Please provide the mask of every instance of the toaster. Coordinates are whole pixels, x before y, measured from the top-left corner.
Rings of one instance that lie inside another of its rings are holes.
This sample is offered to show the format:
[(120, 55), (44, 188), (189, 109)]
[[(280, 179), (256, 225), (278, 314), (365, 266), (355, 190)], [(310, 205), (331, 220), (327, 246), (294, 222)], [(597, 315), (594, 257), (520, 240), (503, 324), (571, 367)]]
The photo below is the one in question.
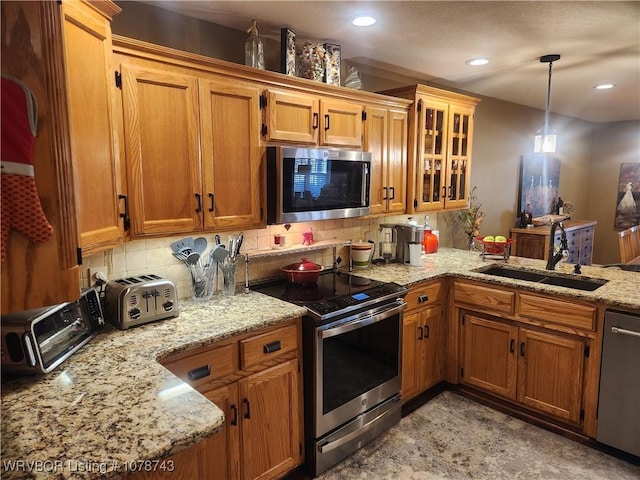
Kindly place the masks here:
[(105, 319), (119, 329), (124, 329), (160, 320), (178, 316), (179, 312), (176, 288), (173, 282), (153, 274), (128, 277), (110, 281), (106, 284), (104, 298)]

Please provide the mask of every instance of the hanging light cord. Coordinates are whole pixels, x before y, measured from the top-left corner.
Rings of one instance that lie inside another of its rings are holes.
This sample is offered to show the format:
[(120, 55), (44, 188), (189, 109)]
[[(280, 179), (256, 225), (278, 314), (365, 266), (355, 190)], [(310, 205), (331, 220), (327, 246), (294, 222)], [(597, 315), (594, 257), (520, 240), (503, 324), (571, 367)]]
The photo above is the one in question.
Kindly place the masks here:
[(549, 120), (550, 100), (551, 84), (552, 70), (552, 66), (553, 62), (549, 62), (548, 86), (548, 88), (545, 115), (544, 130), (543, 134), (545, 134), (543, 138), (547, 136), (549, 125)]

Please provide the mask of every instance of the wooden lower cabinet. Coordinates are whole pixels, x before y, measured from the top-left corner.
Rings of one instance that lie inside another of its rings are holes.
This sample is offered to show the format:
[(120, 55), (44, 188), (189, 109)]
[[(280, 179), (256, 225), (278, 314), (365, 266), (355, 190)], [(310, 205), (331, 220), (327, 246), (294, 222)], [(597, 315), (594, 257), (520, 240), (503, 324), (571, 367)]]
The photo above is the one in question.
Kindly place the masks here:
[[(299, 356), (299, 329), (297, 323), (244, 336), (234, 340), (180, 354), (162, 362), (168, 369), (189, 383), (224, 412), (225, 423), (222, 429), (211, 437), (190, 448), (171, 457), (175, 462), (197, 464), (183, 467), (194, 470), (178, 477), (172, 472), (165, 476), (146, 477), (142, 476), (134, 478), (172, 478), (240, 480), (268, 479), (279, 478), (302, 463), (303, 458), (302, 395)], [(209, 365), (209, 375), (189, 382), (189, 373), (202, 371), (203, 365)], [(263, 346), (278, 343), (280, 350), (268, 352)], [(225, 366), (218, 364), (226, 358)]]
[(412, 288), (407, 296), (408, 309), (403, 319), (402, 398), (406, 401), (425, 391), (443, 380), (444, 354), (444, 331), (445, 327), (444, 318), (444, 311), (440, 296), (442, 291), (441, 284), (438, 282)]
[(232, 478), (213, 476), (209, 474), (208, 466), (211, 462), (212, 457), (211, 453), (216, 441), (216, 435), (203, 440), (197, 444), (192, 446), (169, 457), (157, 461), (152, 461), (147, 464), (140, 463), (139, 470), (124, 477), (128, 480), (171, 480)]
[(465, 313), (463, 320), (464, 351), (462, 373), (462, 382), (519, 403), (540, 412), (577, 425), (581, 418), (586, 340), (520, 326)]
[(299, 389), (298, 361), (295, 360), (276, 366), (239, 381), (242, 413), (240, 417), (241, 429), (241, 476), (242, 480), (276, 478), (298, 465), (301, 459), (301, 439), (298, 434), (300, 427), (301, 404), (297, 401)]

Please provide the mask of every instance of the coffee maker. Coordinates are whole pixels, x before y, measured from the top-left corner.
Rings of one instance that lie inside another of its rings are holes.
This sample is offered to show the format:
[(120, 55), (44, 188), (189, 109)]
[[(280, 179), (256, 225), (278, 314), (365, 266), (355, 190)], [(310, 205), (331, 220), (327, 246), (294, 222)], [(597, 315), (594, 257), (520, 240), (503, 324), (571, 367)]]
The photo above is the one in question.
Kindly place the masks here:
[(396, 247), (396, 262), (404, 264), (408, 264), (410, 260), (409, 255), (409, 245), (412, 243), (422, 243), (424, 235), (424, 227), (422, 226), (406, 224), (381, 224), (380, 228), (390, 228), (395, 233)]

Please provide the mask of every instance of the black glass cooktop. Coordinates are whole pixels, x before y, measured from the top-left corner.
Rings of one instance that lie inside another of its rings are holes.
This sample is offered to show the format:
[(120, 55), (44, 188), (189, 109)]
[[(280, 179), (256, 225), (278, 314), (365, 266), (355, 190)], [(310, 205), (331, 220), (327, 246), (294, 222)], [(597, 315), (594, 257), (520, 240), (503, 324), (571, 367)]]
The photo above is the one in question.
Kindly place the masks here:
[(312, 317), (322, 320), (363, 308), (382, 299), (403, 297), (406, 293), (407, 289), (394, 283), (386, 283), (354, 275), (348, 272), (337, 270), (329, 270), (322, 273), (316, 283), (310, 284), (294, 284), (285, 279), (281, 279), (254, 285), (251, 289), (273, 297), (306, 307)]

